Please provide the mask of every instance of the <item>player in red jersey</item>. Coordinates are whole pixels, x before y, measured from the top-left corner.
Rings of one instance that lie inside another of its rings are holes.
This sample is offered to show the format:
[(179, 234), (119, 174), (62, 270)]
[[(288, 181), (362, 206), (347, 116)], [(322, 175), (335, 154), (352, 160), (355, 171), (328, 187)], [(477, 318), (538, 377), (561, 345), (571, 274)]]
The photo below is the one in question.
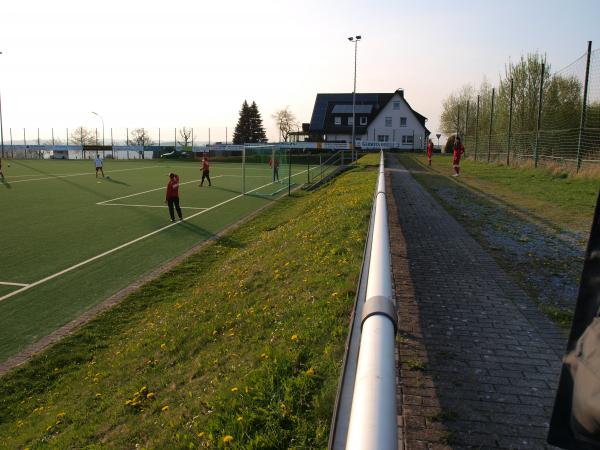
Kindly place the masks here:
[(202, 187), (205, 179), (207, 179), (210, 187), (211, 186), (212, 186), (209, 174), (209, 161), (207, 156), (204, 156), (202, 162), (202, 177), (201, 182), (199, 186)]
[(428, 165), (431, 166), (432, 159), (433, 149), (434, 148), (433, 143), (431, 139), (429, 139), (427, 145), (427, 151)]
[(172, 222), (175, 222), (174, 208), (176, 210), (179, 217), (179, 220), (183, 220), (182, 213), (179, 203), (179, 196), (178, 192), (179, 186), (179, 176), (174, 173), (170, 173), (169, 176), (170, 180), (167, 186), (166, 195), (166, 199), (165, 201), (168, 205), (170, 217)]
[(459, 136), (456, 136), (453, 147), (453, 159), (454, 177), (458, 177), (460, 174), (460, 162), (461, 156), (465, 153), (465, 149), (463, 145)]

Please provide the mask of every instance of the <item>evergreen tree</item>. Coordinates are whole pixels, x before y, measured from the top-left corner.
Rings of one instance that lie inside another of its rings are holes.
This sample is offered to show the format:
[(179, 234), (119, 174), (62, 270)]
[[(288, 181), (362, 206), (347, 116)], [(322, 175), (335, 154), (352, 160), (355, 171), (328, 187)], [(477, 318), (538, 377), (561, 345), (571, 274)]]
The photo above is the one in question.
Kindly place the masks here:
[(266, 133), (262, 123), (262, 119), (256, 103), (255, 104), (254, 100), (249, 108), (250, 114), (249, 126), (250, 124), (250, 139), (246, 142), (253, 143), (260, 143), (267, 142)]
[(247, 142), (251, 142), (251, 126), (250, 113), (251, 115), (250, 107), (245, 99), (244, 101), (241, 110), (240, 110), (238, 122), (234, 131), (233, 140), (233, 144), (241, 145)]

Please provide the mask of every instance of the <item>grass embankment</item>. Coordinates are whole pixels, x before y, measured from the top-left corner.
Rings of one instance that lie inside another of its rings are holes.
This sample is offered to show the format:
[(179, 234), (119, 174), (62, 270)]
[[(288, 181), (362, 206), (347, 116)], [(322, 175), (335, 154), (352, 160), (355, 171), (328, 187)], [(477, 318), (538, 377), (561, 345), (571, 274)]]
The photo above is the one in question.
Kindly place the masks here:
[(592, 178), (574, 177), (544, 169), (516, 168), (467, 160), (461, 163), (461, 177), (457, 180), (452, 178), (451, 158), (438, 156), (433, 158), (433, 168), (428, 168), (425, 157), (416, 155), (400, 155), (400, 161), (413, 175), (492, 255), (500, 265), (536, 302), (541, 311), (563, 328), (570, 328), (583, 259), (584, 246), (587, 240), (600, 180)]
[(137, 448), (196, 448), (200, 447), (279, 448), (325, 448), (347, 329), (359, 271), (376, 173), (373, 169), (358, 168), (337, 178), (332, 184), (312, 194), (301, 193), (284, 200), (233, 233), (206, 248), (175, 269), (147, 285), (118, 305), (30, 362), (3, 377), (0, 384), (0, 435), (7, 448)]

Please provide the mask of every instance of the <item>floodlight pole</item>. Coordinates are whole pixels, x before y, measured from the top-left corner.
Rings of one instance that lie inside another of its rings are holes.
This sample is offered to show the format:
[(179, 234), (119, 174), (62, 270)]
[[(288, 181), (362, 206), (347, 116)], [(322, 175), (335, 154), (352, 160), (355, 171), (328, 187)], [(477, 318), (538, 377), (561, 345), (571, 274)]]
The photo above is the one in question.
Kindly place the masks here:
[(96, 112), (92, 112), (92, 114), (93, 114), (100, 118), (102, 122), (102, 146), (106, 145), (105, 144), (105, 139), (104, 141), (105, 134), (105, 130), (104, 121), (101, 115), (100, 115)]
[[(356, 159), (354, 158), (355, 146), (355, 110), (356, 84), (357, 62), (357, 47), (358, 43), (361, 39), (361, 35), (356, 35), (358, 36), (348, 38), (349, 41), (355, 43), (354, 74), (353, 94), (352, 113), (353, 120), (352, 123), (352, 135), (351, 162)], [(343, 156), (343, 150), (342, 153)]]

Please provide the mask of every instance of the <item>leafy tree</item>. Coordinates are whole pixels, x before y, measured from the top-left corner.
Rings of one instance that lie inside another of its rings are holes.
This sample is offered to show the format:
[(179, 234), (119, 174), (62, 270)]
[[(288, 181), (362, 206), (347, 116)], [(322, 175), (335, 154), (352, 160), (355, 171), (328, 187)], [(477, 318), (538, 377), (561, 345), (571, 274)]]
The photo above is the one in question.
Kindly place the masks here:
[[(532, 53), (522, 57), (515, 63), (510, 63), (506, 66), (504, 76), (501, 76), (496, 91), (492, 134), (505, 133), (508, 129), (509, 119), (511, 78), (513, 82), (513, 109), (512, 134), (536, 130), (543, 56), (538, 53)], [(480, 137), (489, 134), (492, 88), (491, 84), (484, 79), (477, 90), (468, 85), (451, 94), (444, 100), (441, 118), (441, 130), (448, 135), (458, 132), (472, 136), (476, 133), (476, 97), (480, 96), (478, 130)], [(577, 128), (581, 109), (581, 83), (575, 77), (566, 77), (559, 74), (551, 76), (550, 64), (545, 64), (542, 119), (542, 129), (564, 129)], [(466, 109), (469, 104), (469, 115), (467, 124)], [(460, 123), (458, 123), (458, 113), (460, 109)]]
[(284, 142), (287, 142), (290, 133), (299, 126), (299, 124), (294, 114), (289, 110), (289, 106), (282, 109), (277, 111), (271, 116), (275, 121)]
[(149, 146), (154, 144), (148, 132), (143, 128), (138, 128), (131, 131), (129, 141), (132, 145), (143, 146)]

